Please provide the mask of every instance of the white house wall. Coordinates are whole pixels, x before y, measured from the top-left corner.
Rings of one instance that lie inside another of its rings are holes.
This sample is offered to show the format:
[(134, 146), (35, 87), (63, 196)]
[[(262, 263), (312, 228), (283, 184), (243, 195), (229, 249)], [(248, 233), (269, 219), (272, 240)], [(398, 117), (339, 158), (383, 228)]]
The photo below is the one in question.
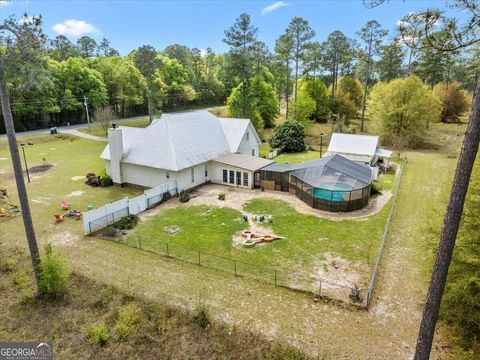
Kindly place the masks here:
[[(214, 183), (237, 187), (246, 188), (253, 188), (253, 180), (254, 182), (253, 175), (254, 177), (253, 171), (238, 168), (222, 164), (220, 163), (213, 162), (209, 163), (211, 170), (212, 168), (210, 182)], [(234, 170), (234, 184), (228, 183), (229, 177), (229, 172)], [(237, 185), (236, 181), (237, 177), (236, 172), (241, 172), (241, 185)], [(248, 173), (248, 186), (244, 186), (243, 183), (244, 177), (244, 173)], [(228, 171), (227, 176), (227, 184), (223, 180), (223, 171), (224, 169)]]
[(178, 191), (187, 190), (194, 187), (198, 186), (210, 180), (210, 169), (208, 166), (207, 176), (205, 176), (205, 163), (198, 165), (193, 167), (194, 171), (194, 180), (192, 183), (191, 174), (191, 168), (184, 169), (176, 173), (174, 173), (176, 177)]
[(164, 170), (160, 169), (125, 163), (121, 163), (122, 178), (124, 183), (134, 184), (146, 187), (154, 187), (164, 183), (168, 180), (166, 177), (166, 173)]
[[(254, 156), (258, 156), (259, 154), (259, 144), (256, 136), (255, 135), (254, 129), (251, 123), (250, 122), (243, 136), (239, 146), (237, 152), (240, 153), (248, 155), (252, 155), (252, 149), (254, 152)], [(248, 134), (248, 141), (247, 138), (247, 132)]]

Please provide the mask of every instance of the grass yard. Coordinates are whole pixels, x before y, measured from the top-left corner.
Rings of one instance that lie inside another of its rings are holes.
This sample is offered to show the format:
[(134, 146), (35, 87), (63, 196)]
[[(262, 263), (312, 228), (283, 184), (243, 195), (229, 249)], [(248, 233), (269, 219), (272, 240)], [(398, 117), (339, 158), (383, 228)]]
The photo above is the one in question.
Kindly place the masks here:
[[(149, 119), (147, 115), (146, 117), (142, 117), (134, 118), (130, 120), (122, 121), (118, 124), (121, 126), (140, 127), (145, 127), (149, 125)], [(106, 133), (102, 126), (97, 123), (93, 123), (90, 128), (90, 133), (87, 127), (83, 128), (79, 128), (78, 131), (88, 134), (101, 137), (107, 137)]]
[[(274, 159), (275, 162), (280, 163), (288, 163), (292, 164), (299, 163), (316, 159), (318, 159), (320, 155), (318, 151), (304, 150), (306, 151), (295, 153), (285, 153), (281, 154)], [(326, 147), (324, 147), (324, 151), (326, 151)]]
[[(79, 239), (83, 234), (81, 222), (69, 219), (65, 219), (62, 223), (54, 224), (54, 214), (63, 212), (60, 207), (60, 201), (65, 200), (71, 204), (71, 208), (81, 211), (86, 211), (89, 202), (96, 206), (100, 206), (126, 196), (135, 196), (142, 192), (138, 189), (113, 187), (103, 188), (92, 188), (84, 184), (86, 173), (91, 172), (98, 173), (104, 169), (104, 162), (98, 157), (106, 143), (87, 140), (72, 136), (61, 135), (47, 136), (22, 137), (22, 141), (27, 141), (35, 144), (25, 149), (28, 164), (30, 168), (44, 164), (43, 157), (47, 164), (54, 165), (48, 170), (41, 173), (31, 174), (31, 182), (27, 186), (34, 224), (39, 238), (49, 239), (55, 242), (68, 242), (71, 237)], [(0, 189), (7, 189), (12, 204), (18, 205), (16, 189), (7, 141), (3, 140), (0, 143)], [(0, 235), (1, 239), (12, 238), (16, 235), (21, 238), (25, 236), (21, 216), (17, 213), (11, 220), (0, 220)]]
[[(352, 287), (354, 281), (360, 286), (365, 286), (370, 274), (379, 245), (389, 208), (388, 204), (377, 214), (366, 219), (337, 221), (324, 219), (311, 215), (302, 214), (283, 201), (274, 199), (256, 199), (244, 205), (244, 210), (251, 214), (272, 214), (274, 222), (263, 224), (276, 234), (286, 238), (272, 243), (250, 248), (245, 248), (233, 242), (232, 238), (248, 227), (247, 223), (243, 222), (241, 212), (230, 208), (219, 208), (205, 205), (199, 206), (182, 206), (160, 210), (158, 214), (141, 223), (125, 240), (129, 245), (142, 247), (163, 253), (167, 252), (167, 242), (169, 254), (196, 263), (198, 259), (198, 251), (200, 251), (202, 264), (228, 271), (233, 271), (233, 262), (219, 257), (238, 260), (237, 272), (269, 279), (273, 274), (273, 268), (278, 269), (283, 281), (290, 286), (299, 286), (308, 290), (313, 290), (312, 285), (318, 277), (329, 276), (327, 268), (330, 259), (337, 258), (345, 262), (344, 271), (356, 274), (349, 283)], [(181, 230), (177, 233), (171, 234), (164, 229), (176, 226)], [(215, 258), (208, 254), (219, 256)]]

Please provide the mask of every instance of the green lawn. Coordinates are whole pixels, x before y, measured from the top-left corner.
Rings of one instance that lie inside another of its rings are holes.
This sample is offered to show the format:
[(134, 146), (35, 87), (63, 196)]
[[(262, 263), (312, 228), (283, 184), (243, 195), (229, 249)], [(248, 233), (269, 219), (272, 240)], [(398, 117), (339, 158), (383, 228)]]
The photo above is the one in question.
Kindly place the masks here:
[[(334, 257), (338, 256), (353, 263), (361, 264), (361, 280), (364, 285), (368, 278), (377, 252), (389, 208), (389, 204), (379, 213), (366, 219), (334, 221), (300, 213), (283, 201), (272, 199), (255, 199), (244, 206), (245, 211), (254, 214), (272, 214), (274, 221), (264, 225), (271, 228), (274, 233), (286, 239), (253, 248), (244, 248), (233, 243), (232, 237), (249, 226), (243, 221), (241, 212), (228, 208), (218, 208), (210, 206), (181, 206), (177, 208), (161, 210), (157, 215), (140, 224), (124, 241), (133, 246), (140, 246), (139, 239), (143, 248), (165, 253), (169, 242), (169, 254), (196, 263), (198, 259), (198, 251), (202, 252), (202, 265), (209, 261), (213, 267), (229, 271), (233, 269), (232, 262), (203, 254), (207, 253), (255, 265), (251, 267), (237, 263), (238, 270), (256, 276), (261, 275), (269, 276), (259, 268), (279, 269), (281, 274), (289, 274), (306, 280), (322, 265), (327, 253)], [(177, 234), (167, 233), (164, 228), (175, 225), (181, 229)]]
[[(320, 155), (318, 151), (304, 150), (306, 151), (295, 153), (285, 153), (281, 154), (274, 159), (275, 162), (280, 163), (291, 163), (289, 164), (299, 163), (316, 159), (318, 159)], [(324, 151), (326, 151), (326, 148), (324, 148)]]
[[(142, 192), (138, 189), (113, 187), (103, 188), (92, 188), (84, 184), (84, 176), (89, 172), (99, 173), (104, 167), (104, 161), (98, 158), (106, 143), (62, 135), (53, 136), (47, 135), (30, 137), (22, 140), (35, 144), (26, 148), (26, 157), (30, 168), (43, 164), (43, 160), (54, 166), (45, 172), (31, 175), (31, 182), (27, 186), (34, 223), (39, 238), (46, 238), (51, 234), (60, 234), (68, 232), (77, 236), (83, 234), (81, 222), (68, 219), (56, 225), (54, 223), (54, 214), (61, 213), (60, 203), (62, 199), (70, 203), (72, 208), (86, 212), (87, 204), (91, 203), (95, 206), (100, 206), (126, 196), (134, 196)], [(5, 140), (1, 140), (0, 145), (0, 189), (7, 189), (11, 198), (10, 202), (18, 205), (15, 182), (13, 178), (13, 172), (9, 150)], [(16, 234), (23, 238), (23, 226), (21, 217), (18, 213), (13, 219), (5, 222), (0, 222), (0, 238), (11, 237)]]
[[(96, 123), (93, 123), (90, 128), (90, 132), (87, 127), (83, 128), (79, 128), (78, 131), (82, 132), (96, 136), (103, 137), (107, 137), (107, 135), (105, 131), (102, 126)], [(149, 120), (148, 116), (146, 117), (137, 118), (130, 120), (121, 122), (119, 125), (121, 126), (140, 127), (145, 127), (149, 125)]]

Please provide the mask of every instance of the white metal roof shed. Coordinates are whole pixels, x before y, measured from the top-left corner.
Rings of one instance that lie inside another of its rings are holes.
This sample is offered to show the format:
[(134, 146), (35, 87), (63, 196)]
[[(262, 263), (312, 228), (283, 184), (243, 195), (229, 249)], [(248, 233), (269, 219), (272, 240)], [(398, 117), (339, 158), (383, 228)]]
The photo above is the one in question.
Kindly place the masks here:
[(337, 133), (333, 133), (327, 150), (329, 154), (337, 153), (338, 154), (347, 154), (375, 156), (379, 141), (379, 136), (349, 134)]

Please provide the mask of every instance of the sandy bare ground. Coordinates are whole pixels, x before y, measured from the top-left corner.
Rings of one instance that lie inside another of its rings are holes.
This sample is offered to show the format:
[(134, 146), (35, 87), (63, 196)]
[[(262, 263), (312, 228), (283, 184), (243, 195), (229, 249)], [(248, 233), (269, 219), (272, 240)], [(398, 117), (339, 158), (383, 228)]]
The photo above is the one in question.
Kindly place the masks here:
[[(160, 211), (166, 208), (173, 208), (182, 205), (190, 206), (209, 205), (219, 207), (229, 207), (244, 213), (243, 206), (248, 202), (254, 199), (261, 198), (278, 199), (287, 203), (301, 213), (311, 215), (330, 220), (345, 220), (365, 218), (377, 214), (384, 206), (388, 202), (392, 195), (391, 191), (385, 191), (380, 195), (371, 198), (368, 205), (364, 208), (357, 211), (346, 213), (333, 213), (312, 208), (294, 195), (287, 192), (271, 191), (262, 191), (258, 189), (246, 189), (233, 187), (217, 184), (206, 184), (193, 192), (189, 202), (182, 204), (177, 198), (173, 198), (158, 207), (141, 214), (141, 218), (154, 216)], [(218, 196), (221, 192), (226, 194), (225, 200), (218, 200)]]

